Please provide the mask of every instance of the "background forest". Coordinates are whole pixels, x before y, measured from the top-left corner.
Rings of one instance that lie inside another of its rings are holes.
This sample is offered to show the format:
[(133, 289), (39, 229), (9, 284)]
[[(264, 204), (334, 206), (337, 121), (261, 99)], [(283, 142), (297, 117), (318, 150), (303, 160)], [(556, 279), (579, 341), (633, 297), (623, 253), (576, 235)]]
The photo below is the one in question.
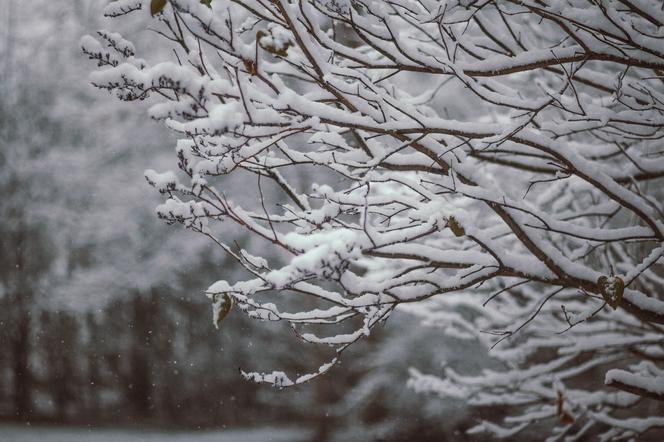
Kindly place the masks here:
[[(145, 108), (109, 100), (108, 95), (88, 85), (86, 61), (78, 46), (81, 36), (101, 27), (103, 0), (69, 2), (0, 0), (0, 295), (0, 417), (6, 421), (104, 426), (148, 426), (164, 428), (225, 428), (277, 424), (313, 429), (316, 439), (400, 440), (417, 435), (417, 440), (443, 440), (473, 423), (459, 402), (441, 401), (405, 388), (411, 364), (427, 372), (439, 372), (441, 359), (465, 361), (467, 370), (480, 360), (467, 359), (476, 351), (445, 338), (434, 329), (415, 326), (418, 320), (398, 312), (389, 324), (358, 347), (334, 373), (297, 389), (281, 391), (241, 380), (237, 366), (257, 368), (273, 366), (297, 367), (298, 359), (288, 351), (292, 336), (250, 322), (240, 314), (230, 314), (218, 331), (212, 326), (209, 303), (203, 292), (220, 271), (230, 276), (235, 268), (208, 243), (175, 226), (166, 226), (152, 213), (160, 198), (143, 179), (143, 170), (161, 164), (171, 167), (173, 138), (145, 117)], [(127, 35), (151, 48), (151, 33), (129, 29)], [(310, 366), (325, 361), (322, 354)], [(242, 182), (232, 192), (242, 193)], [(308, 357), (316, 358), (315, 347)]]

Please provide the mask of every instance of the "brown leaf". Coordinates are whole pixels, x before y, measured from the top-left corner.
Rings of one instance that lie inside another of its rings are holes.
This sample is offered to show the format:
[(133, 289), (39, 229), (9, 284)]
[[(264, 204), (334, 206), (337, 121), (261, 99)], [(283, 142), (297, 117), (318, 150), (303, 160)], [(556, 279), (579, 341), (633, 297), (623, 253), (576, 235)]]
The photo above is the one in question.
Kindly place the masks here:
[(162, 12), (167, 2), (167, 0), (152, 0), (150, 6), (151, 15), (154, 16)]
[(253, 60), (249, 59), (245, 59), (243, 60), (244, 66), (245, 68), (248, 73), (252, 75), (256, 75), (257, 73), (256, 63)]
[(607, 304), (611, 306), (614, 310), (618, 308), (621, 302), (624, 292), (625, 285), (623, 279), (617, 276), (610, 278), (604, 276), (600, 276), (597, 281), (597, 284), (601, 294)]
[(447, 222), (448, 226), (455, 236), (460, 237), (465, 235), (465, 230), (458, 222), (454, 216), (449, 216), (447, 220)]
[(575, 421), (575, 420), (572, 415), (567, 412), (568, 411), (563, 411), (562, 415), (560, 417), (560, 421), (562, 424), (569, 425), (573, 424)]
[(217, 314), (216, 323), (217, 325), (222, 322), (229, 312), (232, 306), (232, 298), (226, 293), (224, 293), (222, 301)]
[(571, 414), (564, 410), (564, 396), (562, 392), (557, 390), (556, 393), (556, 415), (559, 419), (562, 424), (568, 425), (572, 424), (576, 421)]
[(258, 31), (256, 34), (256, 40), (259, 46), (267, 52), (275, 56), (283, 57), (287, 57), (288, 53), (288, 49), (293, 45), (291, 41), (284, 42), (280, 47), (261, 41), (264, 37), (271, 35), (263, 31)]

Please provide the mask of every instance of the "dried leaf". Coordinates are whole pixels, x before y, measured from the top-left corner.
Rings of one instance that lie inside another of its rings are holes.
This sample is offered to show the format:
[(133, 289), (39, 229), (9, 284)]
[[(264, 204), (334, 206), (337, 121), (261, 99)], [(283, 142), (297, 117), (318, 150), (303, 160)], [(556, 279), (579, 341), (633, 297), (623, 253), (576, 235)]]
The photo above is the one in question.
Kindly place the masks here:
[[(224, 293), (218, 307), (216, 308), (216, 312), (215, 325), (218, 326), (225, 318), (229, 312), (233, 304), (232, 299), (227, 293)], [(216, 295), (213, 299), (214, 302), (216, 302)]]
[(568, 412), (564, 408), (564, 394), (560, 391), (556, 391), (556, 415), (559, 419), (562, 424), (569, 425), (574, 423), (575, 421), (574, 417)]
[(465, 235), (465, 230), (458, 222), (454, 216), (449, 216), (447, 220), (447, 224), (448, 226), (455, 236), (460, 237)]
[(256, 63), (253, 60), (249, 59), (245, 59), (243, 60), (244, 66), (245, 68), (248, 73), (252, 75), (256, 75), (257, 73)]
[(288, 50), (293, 44), (289, 41), (283, 43), (280, 47), (260, 41), (265, 37), (266, 37), (271, 35), (263, 31), (258, 31), (256, 34), (256, 40), (259, 46), (267, 52), (273, 55), (282, 57), (286, 57)]
[(611, 306), (614, 310), (618, 308), (621, 302), (624, 292), (625, 285), (623, 279), (617, 276), (613, 277), (600, 276), (597, 281), (597, 284), (600, 292), (607, 304)]
[(572, 415), (567, 412), (568, 411), (563, 411), (562, 415), (560, 417), (560, 421), (562, 424), (569, 425), (573, 424), (575, 421), (575, 420)]
[(261, 41), (259, 40), (268, 35), (265, 31), (260, 30), (256, 32), (256, 41)]
[(154, 16), (158, 14), (159, 13), (161, 13), (167, 3), (167, 0), (152, 0), (151, 3), (150, 7), (151, 15)]

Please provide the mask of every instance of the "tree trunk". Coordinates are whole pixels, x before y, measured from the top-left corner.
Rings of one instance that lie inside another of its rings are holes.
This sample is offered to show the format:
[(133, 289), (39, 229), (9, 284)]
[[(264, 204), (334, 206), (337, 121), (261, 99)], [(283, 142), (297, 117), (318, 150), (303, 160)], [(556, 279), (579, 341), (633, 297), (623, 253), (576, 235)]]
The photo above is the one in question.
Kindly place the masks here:
[(131, 367), (129, 391), (129, 399), (134, 408), (137, 417), (144, 418), (151, 416), (152, 406), (152, 384), (151, 367), (149, 357), (149, 348), (151, 344), (151, 340), (149, 327), (151, 320), (151, 302), (143, 299), (139, 292), (134, 299), (133, 326), (133, 333), (131, 355)]
[(16, 417), (21, 420), (27, 419), (30, 412), (30, 374), (28, 365), (29, 347), (29, 316), (23, 313), (18, 319), (18, 323), (12, 349), (14, 363), (13, 367), (14, 387), (14, 408)]
[(99, 369), (99, 364), (98, 347), (100, 343), (101, 334), (99, 332), (99, 327), (95, 319), (94, 314), (88, 312), (87, 319), (87, 324), (89, 329), (90, 341), (87, 346), (88, 383), (87, 406), (87, 414), (89, 418), (97, 417), (100, 409), (99, 391), (101, 379)]
[(29, 358), (29, 350), (30, 314), (26, 299), (27, 282), (24, 277), (25, 258), (24, 254), (25, 240), (25, 230), (21, 221), (15, 235), (15, 250), (16, 286), (14, 291), (13, 312), (14, 317), (17, 322), (13, 338), (13, 354), (14, 364), (13, 368), (14, 382), (14, 408), (16, 417), (21, 420), (27, 419), (30, 411), (30, 376), (28, 364)]

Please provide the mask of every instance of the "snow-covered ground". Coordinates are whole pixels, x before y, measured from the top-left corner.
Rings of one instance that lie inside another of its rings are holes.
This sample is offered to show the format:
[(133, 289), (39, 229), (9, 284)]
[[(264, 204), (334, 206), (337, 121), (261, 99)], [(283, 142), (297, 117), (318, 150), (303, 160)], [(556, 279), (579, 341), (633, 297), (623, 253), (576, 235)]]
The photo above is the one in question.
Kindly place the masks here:
[(78, 428), (67, 428), (46, 426), (0, 425), (0, 441), (5, 442), (79, 442), (83, 441), (102, 442), (289, 442), (308, 441), (311, 434), (306, 430), (287, 428), (264, 427), (249, 429), (239, 429), (216, 431), (170, 432), (130, 430), (96, 429)]

